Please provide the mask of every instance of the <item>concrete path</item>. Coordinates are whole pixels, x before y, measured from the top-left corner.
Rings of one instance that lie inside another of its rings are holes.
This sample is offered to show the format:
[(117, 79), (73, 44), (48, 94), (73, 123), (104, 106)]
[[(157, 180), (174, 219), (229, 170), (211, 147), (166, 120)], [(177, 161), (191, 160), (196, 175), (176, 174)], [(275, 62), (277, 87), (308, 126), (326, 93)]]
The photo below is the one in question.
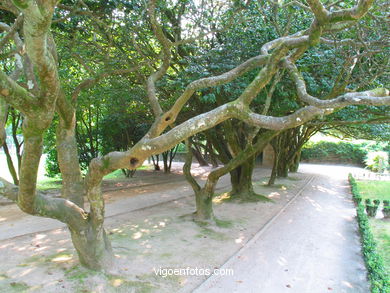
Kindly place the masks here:
[(370, 292), (368, 283), (366, 279), (366, 270), (362, 258), (354, 207), (351, 198), (347, 181), (347, 173), (350, 168), (315, 165), (302, 165), (300, 172), (315, 174), (314, 178), (287, 208), (267, 226), (254, 236), (250, 242), (227, 261), (222, 268), (234, 270), (234, 276), (212, 276), (196, 289), (195, 293), (218, 293), (222, 292), (263, 293), (295, 292), (300, 293), (333, 292)]

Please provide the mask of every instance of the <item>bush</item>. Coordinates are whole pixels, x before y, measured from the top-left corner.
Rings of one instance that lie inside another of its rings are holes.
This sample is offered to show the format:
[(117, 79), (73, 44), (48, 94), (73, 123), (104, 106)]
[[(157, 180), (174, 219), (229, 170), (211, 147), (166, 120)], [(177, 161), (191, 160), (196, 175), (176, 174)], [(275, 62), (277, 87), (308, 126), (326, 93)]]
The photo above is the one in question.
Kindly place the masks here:
[(317, 143), (313, 143), (309, 142), (303, 147), (302, 152), (301, 158), (308, 161), (331, 162), (349, 163), (350, 164), (364, 165), (364, 160), (366, 156), (367, 152), (362, 144), (356, 144), (344, 142), (339, 142), (337, 143), (333, 142), (321, 141)]
[(375, 152), (369, 152), (366, 157), (365, 162), (367, 167), (373, 171), (382, 173), (388, 169), (389, 167), (389, 156), (387, 152), (379, 151)]
[[(374, 238), (370, 228), (368, 218), (364, 211), (364, 206), (360, 203), (357, 208), (357, 214), (359, 229), (361, 236), (363, 254), (366, 265), (368, 272), (371, 285), (371, 292), (376, 293), (381, 293), (390, 292), (390, 279), (389, 275), (384, 266), (383, 260), (381, 256), (377, 253), (377, 245)], [(354, 197), (358, 195), (357, 185), (354, 178), (349, 173), (349, 179), (351, 187), (352, 192)]]
[(390, 206), (384, 206), (382, 210), (384, 217), (385, 218), (390, 218)]
[[(321, 141), (316, 143), (310, 142), (306, 143), (302, 150), (301, 159), (305, 161), (318, 162), (341, 163), (354, 164), (364, 166), (367, 164), (379, 170), (379, 164), (383, 169), (389, 166), (388, 162), (389, 158), (388, 153), (390, 144), (383, 143), (365, 142), (361, 143), (343, 142), (345, 141), (335, 142)], [(372, 154), (381, 154), (381, 158), (376, 156)]]
[(378, 206), (376, 205), (371, 204), (367, 204), (365, 209), (368, 216), (371, 217), (375, 217), (378, 209)]

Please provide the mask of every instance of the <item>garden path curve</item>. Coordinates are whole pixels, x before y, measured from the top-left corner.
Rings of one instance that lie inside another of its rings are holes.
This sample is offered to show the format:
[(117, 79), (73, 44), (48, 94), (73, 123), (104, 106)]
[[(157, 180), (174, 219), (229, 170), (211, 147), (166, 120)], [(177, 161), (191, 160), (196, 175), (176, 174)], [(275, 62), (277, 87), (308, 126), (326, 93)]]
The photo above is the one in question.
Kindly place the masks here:
[(256, 234), (252, 240), (226, 262), (221, 268), (234, 270), (234, 276), (230, 277), (217, 276), (213, 275), (197, 288), (194, 292), (199, 293), (241, 292), (250, 293), (271, 293), (294, 292), (298, 293), (335, 292), (349, 292), (358, 293), (369, 292), (369, 285), (366, 278), (366, 271), (362, 256), (355, 210), (352, 202), (346, 175), (354, 169), (345, 167), (303, 164), (300, 168), (300, 172), (314, 174), (313, 180), (309, 182), (292, 203), (288, 206), (268, 225)]

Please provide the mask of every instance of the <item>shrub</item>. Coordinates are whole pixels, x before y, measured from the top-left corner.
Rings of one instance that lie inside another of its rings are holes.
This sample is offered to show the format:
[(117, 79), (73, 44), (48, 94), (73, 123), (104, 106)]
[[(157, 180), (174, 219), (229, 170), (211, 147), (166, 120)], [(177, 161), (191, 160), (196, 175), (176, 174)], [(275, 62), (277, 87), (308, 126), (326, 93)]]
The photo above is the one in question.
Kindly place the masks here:
[(390, 218), (390, 206), (384, 206), (382, 210), (384, 217), (385, 218)]
[[(320, 141), (315, 143), (310, 141), (304, 145), (301, 156), (302, 160), (306, 161), (319, 162), (342, 163), (354, 164), (364, 166), (368, 158), (368, 154), (375, 153), (388, 154), (390, 144), (386, 143), (366, 142), (361, 143), (343, 142), (345, 141), (336, 142)], [(384, 165), (382, 166), (388, 166), (388, 155), (386, 159), (382, 160)], [(374, 161), (373, 165), (374, 167), (378, 165)]]
[(389, 168), (389, 156), (387, 152), (379, 151), (375, 152), (369, 152), (365, 160), (367, 167), (373, 171), (382, 173)]
[(365, 210), (366, 208), (366, 212), (369, 217), (375, 217), (378, 209), (378, 206), (376, 205), (371, 204), (367, 204)]
[(344, 142), (339, 142), (337, 143), (333, 142), (321, 141), (317, 143), (308, 143), (303, 147), (302, 152), (302, 159), (310, 161), (332, 162), (349, 163), (361, 165), (365, 164), (364, 163), (364, 159), (367, 153), (363, 146), (359, 144), (355, 144)]

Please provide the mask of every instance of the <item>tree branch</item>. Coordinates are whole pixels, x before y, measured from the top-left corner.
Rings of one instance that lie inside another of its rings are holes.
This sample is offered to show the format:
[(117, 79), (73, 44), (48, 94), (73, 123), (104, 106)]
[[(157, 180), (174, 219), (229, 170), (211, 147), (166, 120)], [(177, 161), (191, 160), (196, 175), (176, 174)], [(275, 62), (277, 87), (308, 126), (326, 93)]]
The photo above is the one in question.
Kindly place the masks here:
[(10, 39), (14, 37), (15, 33), (17, 33), (17, 31), (21, 26), (23, 22), (23, 15), (19, 15), (16, 19), (12, 27), (10, 27), (7, 25), (3, 23), (0, 23), (0, 28), (6, 30), (7, 32), (7, 33), (0, 41), (0, 48), (1, 48), (6, 44), (7, 44)]
[(336, 98), (329, 100), (322, 100), (312, 96), (307, 93), (306, 85), (304, 80), (302, 76), (295, 65), (291, 62), (285, 58), (284, 65), (289, 71), (292, 78), (296, 85), (298, 96), (301, 100), (310, 105), (320, 108), (341, 108), (350, 105), (374, 105), (379, 106), (384, 105), (388, 105), (389, 101), (389, 91), (386, 89), (378, 89), (362, 92), (351, 93), (347, 93)]
[(2, 71), (0, 69), (0, 98), (2, 98), (10, 105), (14, 107), (26, 115), (33, 114), (34, 112), (33, 108), (38, 106), (38, 102), (35, 96), (30, 93), (24, 88), (19, 85)]

